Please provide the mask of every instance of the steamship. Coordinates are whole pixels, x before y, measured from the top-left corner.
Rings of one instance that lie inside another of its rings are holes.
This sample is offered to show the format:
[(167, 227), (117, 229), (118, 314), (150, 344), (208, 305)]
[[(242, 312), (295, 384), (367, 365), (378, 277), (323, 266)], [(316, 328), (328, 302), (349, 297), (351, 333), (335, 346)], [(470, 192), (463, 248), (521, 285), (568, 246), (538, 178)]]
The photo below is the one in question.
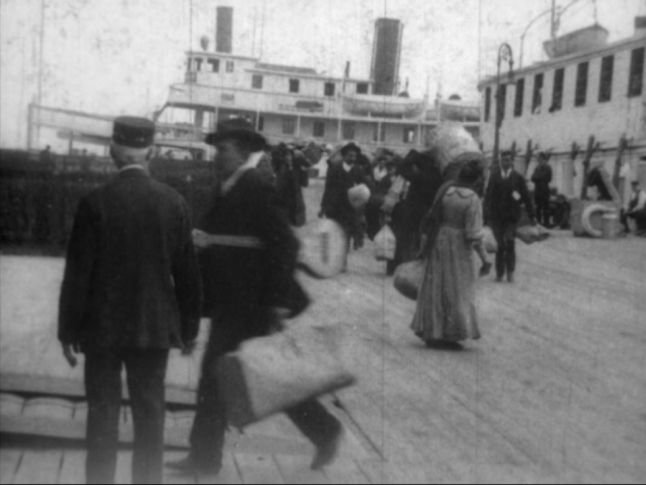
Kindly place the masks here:
[(625, 200), (628, 195), (630, 180), (639, 180), (646, 185), (646, 91), (644, 87), (646, 36), (646, 17), (636, 17), (634, 35), (612, 43), (608, 42), (608, 30), (597, 24), (546, 41), (543, 46), (549, 60), (515, 70), (512, 77), (504, 73), (499, 79), (495, 76), (487, 77), (480, 82), (482, 123), (481, 128), (481, 141), (485, 151), (491, 153), (495, 140), (496, 108), (498, 108), (500, 143), (501, 149), (515, 149), (520, 155), (516, 159), (521, 171), (531, 175), (535, 161), (531, 154), (543, 150), (550, 151), (554, 177), (553, 184), (559, 192), (569, 197), (578, 197), (582, 190), (584, 175), (583, 161), (587, 154), (593, 164), (600, 164), (617, 180), (621, 197)]
[(438, 102), (429, 107), (428, 96), (411, 99), (405, 89), (400, 92), (398, 79), (403, 29), (400, 19), (378, 18), (375, 23), (370, 79), (351, 78), (348, 63), (343, 77), (332, 77), (319, 73), (314, 68), (267, 63), (258, 58), (234, 54), (232, 46), (233, 8), (217, 6), (217, 23), (215, 49), (210, 53), (207, 38), (202, 39), (202, 51), (193, 50), (186, 52), (186, 69), (184, 81), (171, 85), (166, 103), (155, 116), (158, 129), (158, 144), (195, 146), (220, 120), (236, 117), (245, 118), (272, 143), (309, 141), (333, 146), (352, 141), (369, 150), (378, 147), (386, 147), (398, 152), (423, 147), (429, 131), (444, 119), (459, 121), (477, 138), (479, 129), (479, 108), (457, 100)]

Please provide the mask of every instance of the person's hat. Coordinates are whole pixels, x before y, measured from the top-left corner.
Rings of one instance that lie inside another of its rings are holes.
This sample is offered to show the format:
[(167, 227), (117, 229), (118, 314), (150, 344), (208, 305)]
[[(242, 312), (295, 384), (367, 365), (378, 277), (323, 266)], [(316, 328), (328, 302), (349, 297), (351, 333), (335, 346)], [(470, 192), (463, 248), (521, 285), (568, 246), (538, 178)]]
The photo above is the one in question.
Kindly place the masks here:
[(359, 146), (352, 142), (351, 142), (341, 147), (341, 152), (342, 156), (345, 156), (348, 152), (352, 151), (356, 151), (357, 155), (361, 155), (362, 152)]
[(631, 185), (633, 186), (640, 185), (640, 184), (639, 180), (633, 180), (632, 182), (631, 180)]
[(243, 118), (233, 118), (222, 121), (217, 124), (216, 131), (206, 135), (205, 142), (210, 145), (215, 145), (220, 142), (226, 140), (233, 140), (238, 142), (253, 152), (263, 150), (267, 145), (266, 139), (261, 135), (255, 132), (251, 124)]
[(120, 116), (115, 119), (113, 123), (113, 130), (112, 139), (113, 143), (124, 147), (133, 148), (145, 148), (149, 147), (153, 144), (155, 131), (155, 124), (150, 120), (145, 118), (128, 116)]
[(503, 150), (501, 153), (501, 157), (513, 157), (514, 155), (514, 153), (510, 150)]

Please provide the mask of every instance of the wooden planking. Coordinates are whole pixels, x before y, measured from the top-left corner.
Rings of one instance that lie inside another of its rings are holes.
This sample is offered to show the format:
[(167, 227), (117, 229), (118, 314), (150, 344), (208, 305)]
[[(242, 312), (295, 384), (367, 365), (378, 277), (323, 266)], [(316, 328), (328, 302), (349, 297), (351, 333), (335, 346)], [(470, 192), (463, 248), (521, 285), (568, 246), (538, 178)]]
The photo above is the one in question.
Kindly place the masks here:
[(0, 483), (5, 484), (10, 484), (14, 483), (15, 476), (20, 464), (23, 454), (23, 450), (11, 448), (2, 448), (0, 445)]
[(297, 457), (290, 455), (275, 454), (274, 456), (282, 477), (285, 483), (294, 484), (319, 484), (330, 483), (328, 477), (321, 471), (315, 471), (310, 469), (311, 459), (303, 459), (303, 457)]
[[(163, 471), (163, 483), (182, 484), (193, 484), (197, 483), (197, 479), (195, 475), (191, 473), (181, 473), (166, 466)], [(175, 462), (184, 459), (187, 455), (187, 451), (165, 451), (164, 456), (164, 463)]]
[(131, 450), (119, 450), (117, 453), (117, 458), (115, 476), (115, 482), (118, 484), (129, 484), (133, 483), (132, 476), (132, 460), (133, 454)]
[(285, 483), (275, 462), (271, 454), (233, 453), (234, 458), (244, 484), (270, 484), (274, 483), (279, 484)]
[(341, 453), (342, 458), (337, 459), (330, 465), (323, 470), (323, 472), (328, 479), (330, 483), (347, 484), (364, 484), (371, 483), (366, 475), (360, 469), (355, 460), (348, 458)]
[(62, 484), (81, 484), (86, 483), (85, 474), (85, 466), (86, 450), (65, 449), (63, 453), (61, 468), (57, 483)]
[(231, 452), (224, 452), (223, 459), (222, 468), (217, 475), (197, 475), (197, 483), (202, 484), (243, 484), (240, 473)]
[(24, 451), (20, 465), (16, 473), (14, 481), (15, 484), (53, 484), (57, 483), (63, 454), (61, 450), (37, 450), (29, 449)]
[[(85, 398), (85, 393), (84, 385), (81, 379), (48, 375), (36, 375), (7, 371), (3, 367), (0, 376), (0, 390), (3, 392), (33, 394), (39, 395), (76, 398)], [(194, 407), (196, 400), (196, 388), (182, 387), (171, 385), (166, 385), (166, 403)], [(129, 399), (127, 388), (124, 381), (123, 391), (123, 402), (127, 403)]]

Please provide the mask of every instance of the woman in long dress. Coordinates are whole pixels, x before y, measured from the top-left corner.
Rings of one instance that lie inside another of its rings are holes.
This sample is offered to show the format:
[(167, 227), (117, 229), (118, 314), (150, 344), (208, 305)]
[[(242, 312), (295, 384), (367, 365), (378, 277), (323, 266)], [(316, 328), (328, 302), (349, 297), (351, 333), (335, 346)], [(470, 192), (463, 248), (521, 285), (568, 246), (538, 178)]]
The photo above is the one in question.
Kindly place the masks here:
[(481, 245), (483, 236), (482, 205), (476, 190), (483, 177), (482, 164), (478, 159), (465, 163), (455, 182), (447, 182), (440, 188), (432, 208), (422, 222), (422, 255), (425, 261), (425, 273), (419, 293), (415, 315), (411, 326), (414, 332), (431, 347), (459, 347), (458, 341), (480, 338), (475, 305), (475, 274), (472, 253), (475, 248), (482, 255)]

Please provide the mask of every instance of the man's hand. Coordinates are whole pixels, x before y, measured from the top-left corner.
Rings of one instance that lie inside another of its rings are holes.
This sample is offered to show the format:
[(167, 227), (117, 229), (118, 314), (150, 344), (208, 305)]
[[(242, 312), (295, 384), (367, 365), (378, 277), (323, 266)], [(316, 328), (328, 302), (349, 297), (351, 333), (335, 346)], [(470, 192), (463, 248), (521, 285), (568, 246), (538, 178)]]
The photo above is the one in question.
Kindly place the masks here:
[(193, 244), (198, 248), (203, 249), (209, 246), (210, 242), (209, 238), (209, 234), (201, 230), (197, 229), (193, 229), (192, 234)]
[(63, 354), (65, 358), (71, 367), (75, 367), (78, 361), (74, 354), (80, 353), (80, 346), (77, 342), (73, 344), (63, 344), (62, 346), (63, 350)]

